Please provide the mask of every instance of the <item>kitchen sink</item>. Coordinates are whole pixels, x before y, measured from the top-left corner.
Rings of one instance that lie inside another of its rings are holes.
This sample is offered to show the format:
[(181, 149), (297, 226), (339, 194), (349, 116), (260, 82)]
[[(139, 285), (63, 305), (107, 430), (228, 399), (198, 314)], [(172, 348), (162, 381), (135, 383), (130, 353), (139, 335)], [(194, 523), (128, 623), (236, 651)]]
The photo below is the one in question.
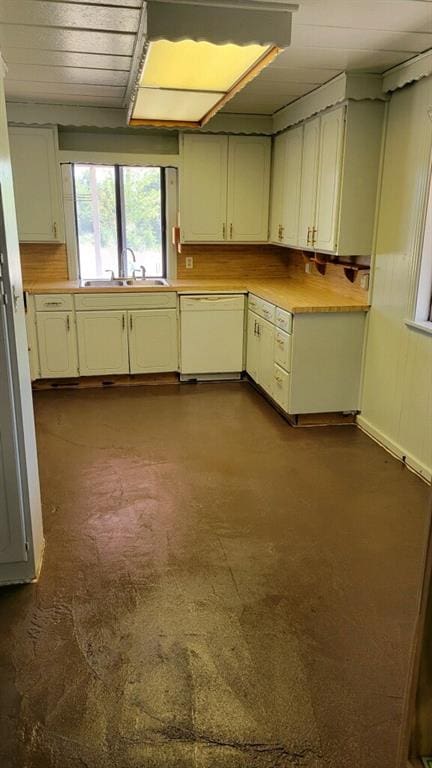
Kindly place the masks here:
[(169, 285), (165, 279), (154, 279), (150, 278), (136, 279), (124, 279), (120, 278), (112, 280), (99, 279), (87, 280), (81, 281), (82, 287), (94, 287), (96, 288), (111, 287), (150, 286), (164, 286)]

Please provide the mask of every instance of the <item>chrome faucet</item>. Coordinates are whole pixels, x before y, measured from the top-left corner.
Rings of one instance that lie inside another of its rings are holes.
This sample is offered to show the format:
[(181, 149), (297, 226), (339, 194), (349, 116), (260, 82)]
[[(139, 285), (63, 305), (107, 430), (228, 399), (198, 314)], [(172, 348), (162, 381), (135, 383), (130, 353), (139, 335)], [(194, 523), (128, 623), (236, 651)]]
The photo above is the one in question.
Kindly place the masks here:
[(140, 271), (141, 270), (140, 278), (145, 279), (146, 275), (146, 270), (144, 266), (142, 265), (140, 265), (139, 269), (134, 269), (133, 272), (133, 277), (135, 280), (135, 273)]
[(126, 247), (126, 252), (129, 251), (132, 255), (132, 259), (135, 264), (136, 262), (136, 257), (134, 251), (131, 247)]

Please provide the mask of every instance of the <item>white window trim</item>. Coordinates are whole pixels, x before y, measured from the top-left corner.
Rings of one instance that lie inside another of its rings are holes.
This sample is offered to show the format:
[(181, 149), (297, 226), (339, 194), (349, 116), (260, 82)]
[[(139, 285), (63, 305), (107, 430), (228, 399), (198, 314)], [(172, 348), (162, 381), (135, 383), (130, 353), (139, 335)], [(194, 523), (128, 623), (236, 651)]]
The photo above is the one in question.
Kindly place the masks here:
[[(412, 317), (405, 321), (407, 326), (418, 331), (432, 335), (432, 151), (429, 157), (429, 170), (427, 178), (424, 199), (424, 204), (421, 208), (422, 214), (419, 218), (419, 226), (417, 232), (417, 246), (415, 250), (418, 254), (416, 261), (414, 277), (415, 285), (415, 293), (413, 299)], [(429, 116), (432, 122), (432, 110), (428, 110)]]
[[(75, 204), (72, 163), (62, 163), (61, 168), (65, 226), (65, 234), (68, 263), (68, 272), (69, 280), (75, 281), (79, 279), (79, 261), (75, 214)], [(167, 272), (166, 276), (168, 280), (175, 280), (177, 276), (177, 254), (176, 247), (172, 241), (172, 229), (177, 225), (178, 207), (178, 168), (167, 168), (165, 178), (166, 188), (165, 192), (166, 206), (166, 266)]]

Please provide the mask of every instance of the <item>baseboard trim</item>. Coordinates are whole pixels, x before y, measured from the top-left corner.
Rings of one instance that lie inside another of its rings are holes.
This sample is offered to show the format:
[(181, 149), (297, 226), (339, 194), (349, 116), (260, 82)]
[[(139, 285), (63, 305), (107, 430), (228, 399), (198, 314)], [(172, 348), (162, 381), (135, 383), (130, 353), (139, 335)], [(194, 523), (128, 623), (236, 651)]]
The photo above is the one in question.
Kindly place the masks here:
[(369, 422), (364, 416), (358, 414), (357, 421), (358, 427), (376, 442), (388, 451), (392, 455), (399, 460), (410, 470), (430, 485), (432, 481), (432, 469), (421, 462), (414, 456), (407, 453), (399, 444), (392, 440)]

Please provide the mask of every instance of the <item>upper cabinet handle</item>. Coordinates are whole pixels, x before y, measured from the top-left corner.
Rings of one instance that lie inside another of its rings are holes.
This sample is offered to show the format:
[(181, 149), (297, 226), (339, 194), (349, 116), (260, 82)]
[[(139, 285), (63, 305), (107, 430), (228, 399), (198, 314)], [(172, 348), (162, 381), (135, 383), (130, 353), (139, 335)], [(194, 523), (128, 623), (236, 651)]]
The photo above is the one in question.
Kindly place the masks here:
[(310, 232), (311, 228), (309, 227), (308, 226), (307, 235), (307, 243), (309, 246), (310, 242)]
[(56, 222), (53, 222), (53, 226), (52, 224), (54, 238), (57, 239), (57, 227)]
[(230, 227), (230, 239), (234, 238), (233, 237), (233, 225), (231, 222)]
[(226, 238), (226, 225), (224, 222), (222, 226), (223, 239), (225, 240)]

